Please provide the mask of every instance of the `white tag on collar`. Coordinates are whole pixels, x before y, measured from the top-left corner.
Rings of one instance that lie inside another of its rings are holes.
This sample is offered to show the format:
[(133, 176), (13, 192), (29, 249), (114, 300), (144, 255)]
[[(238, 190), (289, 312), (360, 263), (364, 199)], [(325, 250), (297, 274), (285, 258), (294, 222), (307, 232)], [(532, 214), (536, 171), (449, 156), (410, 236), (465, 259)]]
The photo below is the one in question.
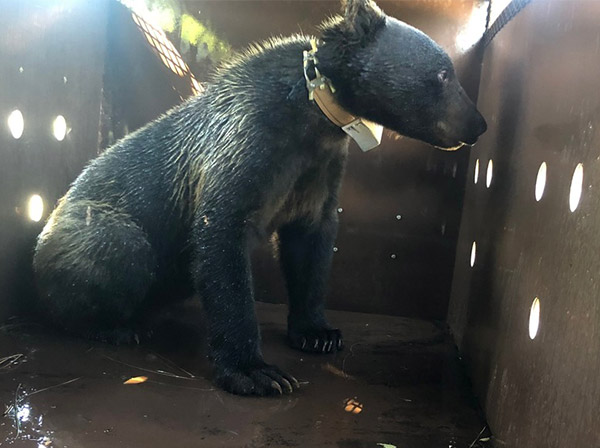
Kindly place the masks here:
[(342, 128), (358, 145), (363, 152), (366, 152), (378, 146), (381, 142), (383, 127), (377, 124), (362, 118), (357, 118), (357, 119), (342, 127)]

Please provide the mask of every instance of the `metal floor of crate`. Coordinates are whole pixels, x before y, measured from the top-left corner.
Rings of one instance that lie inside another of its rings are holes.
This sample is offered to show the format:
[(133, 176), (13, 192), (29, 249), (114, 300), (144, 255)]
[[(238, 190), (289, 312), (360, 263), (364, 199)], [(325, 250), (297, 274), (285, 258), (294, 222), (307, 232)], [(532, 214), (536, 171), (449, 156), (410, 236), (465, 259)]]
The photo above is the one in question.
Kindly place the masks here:
[[(0, 333), (0, 402), (5, 408), (0, 424), (0, 446), (44, 448), (151, 447), (223, 447), (458, 448), (479, 446), (478, 437), (485, 423), (462, 370), (454, 345), (443, 329), (430, 322), (386, 316), (333, 311), (328, 312), (332, 322), (343, 329), (346, 343), (345, 351), (329, 355), (310, 355), (290, 349), (285, 340), (286, 307), (279, 305), (257, 304), (266, 360), (279, 366), (299, 379), (302, 388), (294, 394), (273, 398), (246, 398), (231, 395), (213, 387), (201, 328), (199, 311), (188, 305), (168, 317), (157, 332), (158, 341), (149, 346), (117, 347), (48, 334), (33, 325), (6, 324)], [(144, 383), (127, 385), (123, 381), (140, 376), (148, 377)]]

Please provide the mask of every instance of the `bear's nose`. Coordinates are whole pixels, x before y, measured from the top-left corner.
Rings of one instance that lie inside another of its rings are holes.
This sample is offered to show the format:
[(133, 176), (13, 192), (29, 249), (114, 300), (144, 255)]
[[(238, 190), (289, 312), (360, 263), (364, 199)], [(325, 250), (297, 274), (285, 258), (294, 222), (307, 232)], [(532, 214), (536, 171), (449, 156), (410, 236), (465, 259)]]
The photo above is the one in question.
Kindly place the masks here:
[(487, 129), (487, 125), (486, 121), (481, 114), (477, 110), (473, 118), (469, 127), (469, 137), (462, 141), (469, 145), (474, 145), (477, 141), (479, 136), (483, 134)]
[(474, 127), (477, 136), (479, 136), (486, 132), (487, 128), (487, 123), (483, 116), (477, 111), (476, 119), (476, 123)]

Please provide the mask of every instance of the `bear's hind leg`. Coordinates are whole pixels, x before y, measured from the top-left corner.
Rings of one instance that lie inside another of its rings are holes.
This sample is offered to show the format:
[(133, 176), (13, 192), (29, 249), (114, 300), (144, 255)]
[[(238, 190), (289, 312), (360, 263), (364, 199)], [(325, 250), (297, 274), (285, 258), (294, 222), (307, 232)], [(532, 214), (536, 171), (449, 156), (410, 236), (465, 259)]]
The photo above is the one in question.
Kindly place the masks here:
[(143, 230), (133, 222), (129, 216), (107, 205), (89, 201), (62, 202), (54, 213), (39, 238), (34, 257), (34, 266), (40, 299), (40, 310), (45, 321), (63, 330), (89, 338), (117, 344), (138, 341), (136, 325), (150, 287), (155, 280), (156, 270), (156, 256)]
[(279, 231), (279, 250), (281, 263), (285, 276), (289, 296), (288, 341), (293, 348), (309, 352), (326, 353), (343, 349), (342, 331), (330, 325), (325, 316), (325, 289), (333, 254), (332, 250), (337, 230), (337, 218), (332, 212), (317, 225), (311, 225), (298, 221), (283, 226)]

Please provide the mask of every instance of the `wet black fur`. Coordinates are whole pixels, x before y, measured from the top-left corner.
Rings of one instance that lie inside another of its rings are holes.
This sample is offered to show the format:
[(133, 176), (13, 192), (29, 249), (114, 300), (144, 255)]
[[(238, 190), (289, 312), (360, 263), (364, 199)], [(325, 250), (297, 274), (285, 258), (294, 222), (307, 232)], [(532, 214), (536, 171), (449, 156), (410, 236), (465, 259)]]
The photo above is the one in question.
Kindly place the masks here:
[[(298, 36), (265, 43), (223, 67), (207, 90), (117, 143), (88, 165), (58, 205), (39, 238), (34, 260), (41, 305), (48, 320), (71, 332), (106, 339), (131, 338), (140, 317), (159, 300), (172, 300), (177, 289), (183, 295), (196, 291), (205, 308), (216, 383), (234, 393), (263, 395), (291, 390), (298, 385), (293, 378), (263, 360), (254, 308), (249, 254), (254, 246), (277, 231), (280, 257), (289, 292), (289, 340), (293, 347), (310, 351), (330, 351), (342, 348), (341, 333), (329, 325), (324, 315), (325, 288), (337, 226), (337, 198), (347, 154), (348, 138), (308, 99), (302, 71), (302, 51), (310, 48), (309, 37)], [(418, 31), (384, 15), (374, 4), (366, 0), (347, 0), (343, 18), (331, 19), (323, 25), (318, 55), (320, 68), (335, 84), (338, 101), (352, 113), (369, 118), (399, 132), (441, 146), (453, 146), (459, 141), (474, 141), (486, 125), (457, 82), (449, 58), (435, 43)], [(448, 72), (447, 80), (437, 76), (442, 69)]]

